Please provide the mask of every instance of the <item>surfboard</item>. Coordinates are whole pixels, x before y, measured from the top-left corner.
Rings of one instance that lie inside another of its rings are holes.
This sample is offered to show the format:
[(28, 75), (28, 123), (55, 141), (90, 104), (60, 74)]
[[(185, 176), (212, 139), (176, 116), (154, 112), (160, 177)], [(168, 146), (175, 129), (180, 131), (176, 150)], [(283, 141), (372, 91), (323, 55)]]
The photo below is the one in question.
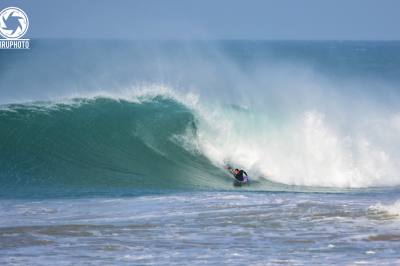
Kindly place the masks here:
[(239, 187), (243, 186), (247, 186), (249, 185), (249, 181), (240, 181), (236, 179), (235, 179), (233, 183), (234, 186)]

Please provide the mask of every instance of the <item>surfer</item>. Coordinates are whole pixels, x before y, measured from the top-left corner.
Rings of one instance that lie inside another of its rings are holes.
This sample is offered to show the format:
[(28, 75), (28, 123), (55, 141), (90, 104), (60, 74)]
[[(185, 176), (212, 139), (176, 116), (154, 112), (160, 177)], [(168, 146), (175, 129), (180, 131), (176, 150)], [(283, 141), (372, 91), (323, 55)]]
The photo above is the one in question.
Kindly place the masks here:
[(234, 171), (234, 175), (235, 179), (241, 182), (247, 182), (248, 180), (248, 175), (244, 170), (240, 170), (236, 168)]
[(248, 175), (244, 170), (240, 170), (237, 168), (235, 169), (228, 165), (226, 168), (227, 170), (231, 172), (234, 177), (236, 181), (238, 181), (242, 183), (247, 183), (249, 181), (248, 176)]

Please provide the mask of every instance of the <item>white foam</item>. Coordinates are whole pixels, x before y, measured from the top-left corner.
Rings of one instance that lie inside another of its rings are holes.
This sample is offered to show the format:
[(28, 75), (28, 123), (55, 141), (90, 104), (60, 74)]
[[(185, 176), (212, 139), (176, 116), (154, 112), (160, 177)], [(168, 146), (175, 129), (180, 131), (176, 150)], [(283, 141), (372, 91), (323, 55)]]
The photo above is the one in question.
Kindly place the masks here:
[(200, 151), (217, 165), (222, 166), (227, 161), (236, 166), (250, 170), (252, 176), (260, 176), (281, 183), (307, 186), (351, 188), (400, 185), (400, 152), (397, 147), (400, 142), (400, 113), (396, 109), (391, 113), (384, 110), (383, 106), (367, 93), (360, 95), (354, 92), (362, 89), (367, 92), (374, 89), (363, 81), (338, 81), (329, 80), (304, 66), (276, 65), (261, 67), (248, 75), (238, 71), (237, 76), (232, 77), (236, 86), (244, 86), (239, 88), (229, 88), (228, 104), (234, 103), (235, 107), (224, 104), (222, 98), (209, 103), (210, 98), (200, 100), (195, 104), (190, 105), (198, 115), (197, 139), (192, 143), (192, 149), (187, 147), (192, 135), (180, 140), (188, 150)]
[[(298, 185), (324, 187), (354, 187), (391, 186), (400, 184), (400, 153), (391, 147), (395, 143), (399, 143), (400, 124), (397, 113), (393, 118), (379, 120), (380, 125), (374, 132), (369, 129), (370, 124), (355, 131), (345, 131), (338, 129), (333, 121), (329, 121), (324, 113), (314, 110), (306, 111), (294, 118), (286, 120), (284, 125), (275, 128), (269, 124), (268, 117), (250, 112), (228, 111), (220, 107), (209, 108), (201, 107), (196, 110), (200, 113), (197, 147), (209, 158), (218, 165), (222, 165), (226, 161), (244, 168), (249, 169), (254, 173), (274, 181), (291, 185)], [(386, 129), (391, 135), (385, 134)]]
[(399, 216), (400, 219), (400, 200), (397, 201), (391, 204), (387, 204), (387, 205), (379, 203), (375, 205), (369, 207), (369, 210), (372, 210), (378, 212), (383, 212), (389, 215), (398, 216)]

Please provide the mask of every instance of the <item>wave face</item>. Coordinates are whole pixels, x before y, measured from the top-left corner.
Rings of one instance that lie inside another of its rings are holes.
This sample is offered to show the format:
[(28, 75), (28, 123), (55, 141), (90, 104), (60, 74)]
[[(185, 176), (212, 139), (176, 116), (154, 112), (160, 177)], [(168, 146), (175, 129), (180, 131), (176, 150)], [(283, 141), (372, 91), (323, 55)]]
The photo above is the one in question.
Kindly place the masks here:
[(255, 182), (249, 189), (294, 189), (287, 186), (318, 189), (388, 187), (400, 185), (400, 123), (399, 92), (400, 46), (399, 42), (276, 42), (158, 43), (59, 41), (36, 41), (31, 50), (18, 53), (0, 53), (0, 58), (10, 63), (11, 67), (0, 69), (0, 169), (1, 194), (12, 195), (21, 191), (28, 194), (81, 192), (91, 193), (157, 190), (232, 189), (232, 181), (222, 167), (227, 162), (247, 170)]
[(76, 99), (68, 103), (26, 104), (9, 105), (6, 109), (0, 111), (0, 148), (0, 177), (3, 193), (9, 190), (40, 188), (59, 190), (77, 188), (90, 191), (110, 187), (146, 190), (146, 189), (213, 188), (220, 187), (227, 182), (222, 178), (210, 178), (210, 176), (221, 176), (222, 171), (215, 167), (204, 156), (186, 151), (179, 143), (178, 137), (185, 132), (196, 131), (194, 116), (188, 108), (175, 101), (155, 96), (151, 101), (139, 103), (115, 100), (110, 98)]

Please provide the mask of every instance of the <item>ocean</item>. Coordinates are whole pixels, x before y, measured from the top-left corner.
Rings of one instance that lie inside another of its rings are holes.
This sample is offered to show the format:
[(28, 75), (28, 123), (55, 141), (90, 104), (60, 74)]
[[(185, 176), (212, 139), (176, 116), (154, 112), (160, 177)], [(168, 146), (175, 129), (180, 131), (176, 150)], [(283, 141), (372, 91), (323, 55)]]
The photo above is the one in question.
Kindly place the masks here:
[[(0, 143), (0, 264), (5, 265), (157, 265), (163, 264), (298, 265), (332, 264), (349, 265), (400, 265), (400, 89), (400, 42), (344, 41), (180, 41), (42, 40), (31, 40), (31, 50), (0, 50)], [(224, 167), (228, 164), (246, 170), (251, 180), (249, 186), (234, 187), (232, 177)]]

